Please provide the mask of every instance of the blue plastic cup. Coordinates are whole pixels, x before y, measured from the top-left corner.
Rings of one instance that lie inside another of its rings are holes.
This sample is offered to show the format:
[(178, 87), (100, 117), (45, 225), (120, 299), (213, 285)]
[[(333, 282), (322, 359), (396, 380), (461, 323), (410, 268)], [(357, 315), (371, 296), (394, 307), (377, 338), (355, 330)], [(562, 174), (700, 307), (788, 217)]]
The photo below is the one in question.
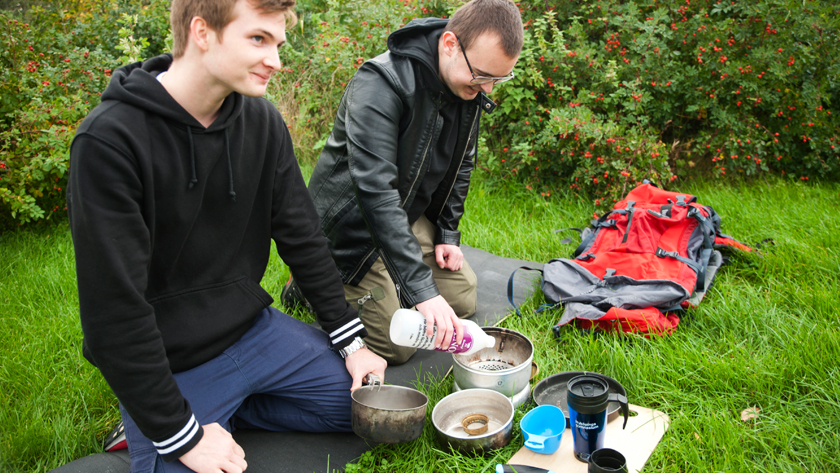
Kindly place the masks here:
[(523, 434), (525, 441), (525, 446), (533, 452), (543, 454), (552, 454), (558, 450), (562, 435), (566, 427), (566, 420), (562, 410), (558, 407), (553, 405), (544, 405), (535, 408), (528, 412), (520, 421), (520, 428)]

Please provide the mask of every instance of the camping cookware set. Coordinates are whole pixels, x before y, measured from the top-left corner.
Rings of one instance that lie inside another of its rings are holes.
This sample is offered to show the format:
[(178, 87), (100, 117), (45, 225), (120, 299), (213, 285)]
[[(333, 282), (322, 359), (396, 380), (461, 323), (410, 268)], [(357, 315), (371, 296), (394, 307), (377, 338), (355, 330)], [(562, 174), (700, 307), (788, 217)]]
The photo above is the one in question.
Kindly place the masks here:
[[(526, 447), (537, 453), (552, 454), (556, 452), (565, 429), (572, 428), (575, 458), (589, 463), (590, 472), (627, 471), (620, 453), (603, 448), (606, 424), (622, 413), (625, 427), (629, 413), (625, 389), (616, 380), (597, 373), (579, 371), (560, 373), (548, 377), (538, 383), (531, 392), (534, 346), (526, 336), (512, 330), (487, 326), (485, 333), (497, 339), (495, 345), (468, 355), (453, 354), (453, 393), (440, 400), (432, 411), (431, 418), (439, 443), (466, 454), (482, 454), (506, 446), (511, 440), (515, 409), (526, 402), (532, 393), (536, 406), (519, 421)], [(382, 385), (376, 376), (368, 375), (368, 385), (352, 392), (352, 430), (361, 437), (374, 442), (397, 443), (413, 441), (422, 434), (427, 411), (428, 397), (417, 390), (400, 386)]]

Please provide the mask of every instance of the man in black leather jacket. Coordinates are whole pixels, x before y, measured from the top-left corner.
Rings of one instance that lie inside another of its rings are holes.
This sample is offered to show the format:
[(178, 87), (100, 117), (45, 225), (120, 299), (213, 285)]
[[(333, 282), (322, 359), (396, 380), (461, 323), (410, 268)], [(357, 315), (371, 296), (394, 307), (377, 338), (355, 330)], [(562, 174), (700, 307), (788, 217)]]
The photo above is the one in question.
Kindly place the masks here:
[(347, 87), (337, 112), (333, 129), (308, 184), (331, 251), (345, 285), (346, 298), (358, 307), (367, 332), (366, 345), (394, 365), (407, 361), (415, 349), (393, 345), (388, 334), (391, 316), (399, 307), (414, 307), (426, 317), (427, 335), (432, 337), (433, 323), (442, 328), (436, 335), (435, 346), (447, 350), (455, 335), (460, 344), (464, 332), (458, 317), (468, 317), (476, 311), (475, 276), (461, 254), (459, 227), (474, 161), (481, 110), (489, 114), (496, 105), (486, 96), (496, 83), (510, 79), (522, 46), (523, 32), (518, 8), (508, 0), (473, 0), (459, 9), (450, 20), (427, 18), (415, 20), (388, 37), (388, 51), (363, 64)]

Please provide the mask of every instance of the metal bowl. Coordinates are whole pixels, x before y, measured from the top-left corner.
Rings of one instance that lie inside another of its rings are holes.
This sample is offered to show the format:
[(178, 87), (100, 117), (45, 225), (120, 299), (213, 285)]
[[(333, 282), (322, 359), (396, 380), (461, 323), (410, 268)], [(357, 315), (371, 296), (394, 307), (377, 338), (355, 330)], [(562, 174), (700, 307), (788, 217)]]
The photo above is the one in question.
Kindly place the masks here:
[(486, 348), (469, 355), (461, 355), (453, 354), (453, 376), (458, 387), (464, 390), (476, 388), (493, 390), (512, 398), (530, 384), (534, 349), (531, 341), (525, 336), (515, 331), (503, 328), (493, 327), (485, 327), (485, 333), (496, 338), (496, 343), (494, 347)]
[[(509, 398), (493, 390), (481, 389), (468, 389), (448, 395), (435, 405), (432, 415), (432, 421), (435, 428), (439, 442), (444, 446), (448, 445), (460, 452), (466, 454), (482, 454), (506, 446), (511, 440), (514, 412), (514, 407)], [(477, 435), (471, 435), (466, 432), (462, 423), (467, 417), (476, 414), (480, 414), (487, 417), (487, 429), (484, 433)]]
[[(620, 394), (626, 397), (626, 393), (625, 389), (619, 382), (612, 378), (599, 373), (580, 371), (572, 371), (555, 374), (544, 379), (535, 386), (532, 392), (533, 401), (538, 405), (555, 405), (561, 409), (566, 417), (567, 429), (570, 424), (570, 419), (567, 400), (567, 385), (568, 381), (575, 377), (582, 375), (596, 375), (606, 380), (609, 386), (609, 392)], [(611, 421), (619, 416), (620, 405), (616, 402), (610, 402), (607, 407), (607, 422)]]
[(369, 441), (385, 443), (400, 443), (413, 441), (422, 434), (427, 409), (428, 397), (419, 391), (407, 387), (387, 385), (376, 385), (360, 388), (352, 393), (351, 420), (353, 431), (359, 436)]

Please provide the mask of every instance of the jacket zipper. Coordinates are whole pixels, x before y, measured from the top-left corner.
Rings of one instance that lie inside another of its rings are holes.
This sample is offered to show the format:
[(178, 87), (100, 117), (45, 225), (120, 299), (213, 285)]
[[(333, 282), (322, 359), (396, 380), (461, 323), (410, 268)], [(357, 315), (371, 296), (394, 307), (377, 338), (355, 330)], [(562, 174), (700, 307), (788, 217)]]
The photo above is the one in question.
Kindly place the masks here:
[[(475, 123), (480, 113), (478, 110), (475, 116), (471, 125), (470, 132), (468, 136), (467, 145), (464, 150), (458, 169), (460, 170), (466, 155), (467, 149), (468, 144), (472, 137), (475, 127)], [(457, 179), (457, 171), (456, 175), (452, 182), (452, 183), (446, 197), (443, 201), (444, 203), (441, 207), (441, 209), (438, 214), (439, 218), (443, 211), (446, 206), (446, 202), (449, 198), (452, 190)]]
[(401, 297), (401, 285), (400, 281), (398, 277), (393, 276), (397, 274), (393, 267), (390, 263), (390, 259), (386, 258), (384, 254), (380, 255), (388, 271), (392, 276), (392, 280), (394, 280), (398, 299), (401, 307), (403, 306), (403, 301)]
[[(420, 173), (418, 172), (415, 176), (414, 180), (409, 188), (409, 189), (401, 203), (401, 207), (403, 207), (407, 201), (419, 178)], [(428, 155), (428, 151), (432, 142), (431, 138), (427, 143), (426, 147), (423, 153), (423, 157), (421, 160), (419, 168), (421, 168), (425, 160)], [(436, 110), (434, 123), (432, 131), (433, 135), (436, 128), (439, 116), (439, 102), (436, 106)]]
[(359, 264), (356, 269), (350, 277), (349, 276), (348, 282), (353, 280), (360, 270), (364, 263), (371, 255), (375, 250), (375, 246), (364, 256)]
[(357, 300), (357, 303), (359, 307), (358, 310), (358, 316), (360, 317), (362, 316), (363, 308), (364, 304), (369, 300), (372, 299), (373, 296), (371, 292), (369, 292), (362, 297)]
[(369, 300), (373, 297), (371, 293), (367, 293), (362, 297), (357, 300), (357, 304), (361, 307), (362, 306)]
[[(370, 256), (374, 252), (376, 248), (374, 247), (362, 258), (361, 262), (349, 279), (351, 281), (355, 278), (364, 263)], [(404, 207), (419, 177), (419, 171), (413, 180), (413, 182), (401, 203), (401, 207)], [(431, 140), (429, 140), (424, 151), (423, 156), (420, 162), (420, 166), (421, 168), (426, 159), (431, 142)], [(436, 107), (436, 115), (432, 132), (434, 133), (437, 124), (439, 108)], [(399, 284), (397, 284), (397, 290), (399, 296)], [(383, 263), (385, 260), (384, 255), (383, 257)]]
[[(414, 180), (401, 204), (402, 207), (404, 207), (414, 188), (419, 178), (420, 174), (419, 171), (415, 176)], [(393, 276), (398, 274), (389, 263), (390, 263), (383, 252), (381, 256), (386, 266), (386, 268), (392, 276), (392, 279), (399, 280)], [(419, 168), (422, 168), (423, 164), (428, 156), (428, 152), (432, 141), (430, 138), (423, 153), (423, 157), (421, 160)], [(440, 98), (436, 105), (436, 110), (434, 123), (432, 131), (433, 136), (437, 126), (439, 115), (439, 110)], [(400, 305), (402, 306), (401, 289), (401, 284), (395, 281), (395, 287)]]
[[(419, 178), (420, 174), (418, 171), (404, 198), (401, 203), (401, 207), (404, 207), (416, 184)], [(360, 270), (362, 265), (370, 256), (375, 249), (375, 248), (366, 254), (359, 266), (349, 279), (353, 280)], [(421, 168), (427, 157), (432, 140), (429, 140), (424, 151), (419, 167)], [(436, 129), (439, 117), (439, 101), (436, 105), (436, 112), (432, 132), (434, 135), (434, 130)], [(383, 253), (381, 256), (386, 267), (392, 275), (397, 274), (388, 262)], [(398, 300), (402, 304), (401, 295), (401, 285), (395, 282), (395, 287), (397, 292)], [(470, 138), (472, 135), (471, 131)]]

